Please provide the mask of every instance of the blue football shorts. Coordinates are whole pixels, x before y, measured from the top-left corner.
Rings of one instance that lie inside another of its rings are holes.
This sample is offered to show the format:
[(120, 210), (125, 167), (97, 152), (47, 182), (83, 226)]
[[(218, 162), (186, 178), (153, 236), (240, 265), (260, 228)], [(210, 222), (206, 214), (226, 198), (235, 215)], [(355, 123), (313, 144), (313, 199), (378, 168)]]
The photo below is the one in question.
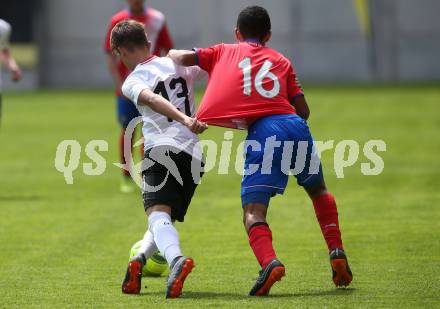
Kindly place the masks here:
[(125, 129), (126, 129), (131, 120), (135, 118), (140, 116), (140, 114), (138, 110), (135, 105), (129, 100), (123, 96), (117, 96), (117, 114), (118, 120), (121, 126)]
[(287, 185), (289, 176), (295, 175), (298, 185), (305, 187), (313, 187), (323, 183), (323, 175), (321, 163), (306, 121), (297, 115), (273, 115), (258, 119), (249, 128), (244, 150), (245, 154), (244, 175), (242, 181), (241, 193), (243, 206), (252, 203), (260, 203), (268, 205), (270, 198), (278, 194), (283, 194)]

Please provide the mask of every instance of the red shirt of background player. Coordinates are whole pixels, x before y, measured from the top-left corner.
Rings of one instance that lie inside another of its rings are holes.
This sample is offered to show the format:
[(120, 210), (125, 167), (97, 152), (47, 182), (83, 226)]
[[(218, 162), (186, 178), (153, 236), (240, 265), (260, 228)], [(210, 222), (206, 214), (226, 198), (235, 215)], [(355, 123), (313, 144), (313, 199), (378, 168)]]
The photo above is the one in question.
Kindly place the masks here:
[[(129, 19), (135, 20), (144, 24), (150, 41), (152, 45), (152, 53), (155, 55), (160, 56), (161, 50), (168, 50), (173, 48), (173, 44), (166, 24), (164, 15), (160, 12), (152, 8), (148, 8), (143, 15), (132, 15), (129, 9), (120, 11), (112, 17), (108, 28), (104, 46), (104, 51), (111, 54), (110, 40), (111, 32), (115, 25), (122, 21)], [(120, 60), (118, 66), (119, 73), (122, 81), (125, 81), (130, 72)], [(122, 96), (121, 90), (117, 88), (116, 95), (118, 96)]]
[(277, 51), (257, 43), (247, 42), (243, 42), (236, 44), (221, 44), (203, 49), (197, 49), (198, 63), (201, 68), (209, 73), (208, 85), (196, 118), (209, 124), (223, 127), (245, 129), (255, 120), (265, 116), (281, 114), (296, 114), (295, 110), (290, 102), (295, 97), (304, 94), (297, 80), (296, 74), (289, 60)]

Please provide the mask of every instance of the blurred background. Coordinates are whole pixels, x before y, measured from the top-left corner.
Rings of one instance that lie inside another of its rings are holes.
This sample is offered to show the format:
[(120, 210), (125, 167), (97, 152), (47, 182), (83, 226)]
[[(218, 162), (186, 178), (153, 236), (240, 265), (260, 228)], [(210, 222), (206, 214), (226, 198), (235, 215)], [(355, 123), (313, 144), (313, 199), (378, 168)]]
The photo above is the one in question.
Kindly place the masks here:
[[(273, 21), (273, 38), (270, 45), (286, 54), (294, 63), (301, 79), (308, 83), (348, 83), (413, 82), (420, 83), (440, 81), (440, 21), (438, 17), (440, 10), (440, 0), (284, 0), (268, 1), (226, 0), (151, 0), (147, 3), (165, 13), (170, 31), (177, 48), (203, 47), (218, 42), (233, 42), (233, 30), (237, 15), (241, 8), (251, 4), (262, 4), (269, 10)], [(21, 83), (13, 84), (5, 77), (5, 90), (17, 90), (45, 88), (104, 88), (112, 86), (102, 48), (108, 20), (116, 11), (126, 6), (124, 0), (22, 0), (4, 1), (0, 1), (0, 17), (12, 24), (13, 51), (19, 63), (25, 69), (24, 79)]]

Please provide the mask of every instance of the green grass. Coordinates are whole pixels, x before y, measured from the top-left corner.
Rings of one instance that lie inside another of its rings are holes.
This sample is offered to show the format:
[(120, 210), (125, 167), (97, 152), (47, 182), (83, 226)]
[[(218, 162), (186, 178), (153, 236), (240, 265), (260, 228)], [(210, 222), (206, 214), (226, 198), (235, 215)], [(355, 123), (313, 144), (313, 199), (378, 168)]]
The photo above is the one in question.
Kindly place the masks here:
[[(278, 255), (287, 267), (287, 277), (274, 287), (270, 297), (257, 299), (246, 297), (259, 268), (249, 248), (241, 223), (240, 190), (240, 176), (208, 172), (194, 199), (185, 223), (178, 225), (184, 251), (196, 260), (197, 266), (187, 282), (182, 299), (170, 301), (164, 299), (165, 278), (145, 280), (141, 296), (122, 296), (120, 289), (131, 245), (143, 235), (146, 223), (139, 194), (124, 195), (118, 192), (120, 172), (112, 163), (118, 160), (117, 133), (112, 92), (56, 92), (16, 93), (3, 95), (4, 107), (0, 138), (0, 308), (56, 307), (143, 308), (206, 307), (251, 308), (340, 307), (440, 307), (440, 159), (440, 88), (430, 87), (357, 87), (347, 88), (309, 88), (307, 92), (312, 111), (310, 125), (316, 139), (339, 141), (352, 138), (362, 144), (369, 139), (384, 139), (388, 150), (383, 154), (385, 169), (380, 176), (363, 176), (360, 171), (360, 162), (369, 162), (361, 155), (359, 162), (345, 170), (346, 178), (337, 179), (333, 170), (333, 152), (324, 152), (325, 171), (328, 185), (337, 197), (344, 240), (355, 277), (349, 289), (336, 291), (331, 281), (327, 253), (311, 204), (304, 193), (291, 181), (286, 195), (273, 199), (269, 216)], [(81, 163), (90, 162), (84, 154), (85, 143), (95, 138), (109, 141), (109, 152), (103, 154), (107, 161), (107, 171), (101, 176), (84, 176), (80, 167), (74, 174), (74, 185), (66, 185), (63, 176), (53, 168), (57, 144), (66, 139), (77, 139), (83, 147)], [(221, 142), (224, 129), (211, 128), (203, 137)], [(235, 147), (244, 134), (240, 133), (234, 141)]]

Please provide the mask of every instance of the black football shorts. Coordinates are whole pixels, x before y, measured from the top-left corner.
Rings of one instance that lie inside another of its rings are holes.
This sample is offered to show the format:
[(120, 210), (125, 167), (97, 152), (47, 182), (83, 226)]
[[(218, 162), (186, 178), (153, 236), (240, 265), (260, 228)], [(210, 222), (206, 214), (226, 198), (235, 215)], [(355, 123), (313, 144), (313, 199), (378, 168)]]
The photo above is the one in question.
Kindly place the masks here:
[(156, 146), (156, 147), (146, 150), (142, 176), (143, 174), (143, 200), (145, 210), (156, 205), (166, 205), (171, 207), (171, 220), (183, 221), (192, 198), (203, 174), (204, 163), (194, 158), (186, 152), (167, 146)]

